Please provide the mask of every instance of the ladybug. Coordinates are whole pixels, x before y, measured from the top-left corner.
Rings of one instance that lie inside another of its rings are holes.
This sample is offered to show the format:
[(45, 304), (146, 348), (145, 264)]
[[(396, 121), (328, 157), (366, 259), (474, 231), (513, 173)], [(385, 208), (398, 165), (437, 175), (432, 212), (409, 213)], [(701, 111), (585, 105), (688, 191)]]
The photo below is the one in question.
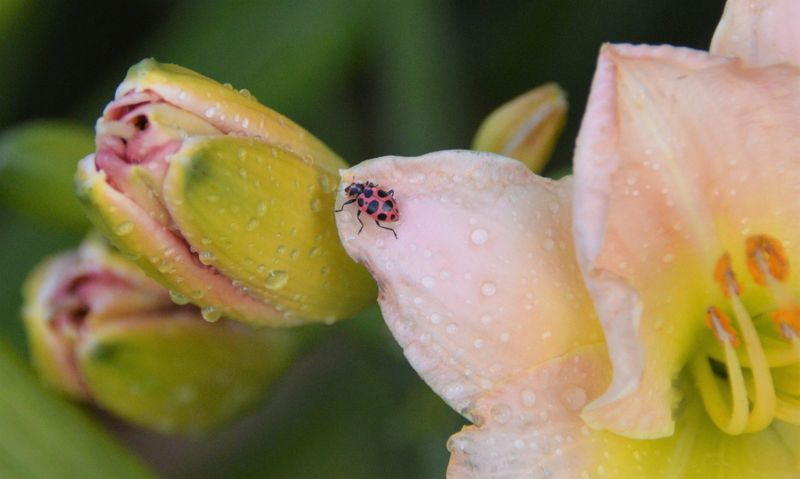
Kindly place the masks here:
[(357, 218), (362, 227), (358, 230), (359, 235), (365, 226), (360, 217), (362, 212), (368, 214), (375, 222), (377, 226), (383, 229), (391, 231), (397, 240), (397, 235), (394, 229), (384, 226), (379, 222), (395, 222), (399, 220), (399, 212), (393, 190), (385, 191), (373, 182), (353, 182), (344, 189), (344, 193), (348, 200), (343, 203), (341, 208), (334, 211), (337, 213), (343, 211), (345, 206), (355, 202), (357, 203), (358, 209)]

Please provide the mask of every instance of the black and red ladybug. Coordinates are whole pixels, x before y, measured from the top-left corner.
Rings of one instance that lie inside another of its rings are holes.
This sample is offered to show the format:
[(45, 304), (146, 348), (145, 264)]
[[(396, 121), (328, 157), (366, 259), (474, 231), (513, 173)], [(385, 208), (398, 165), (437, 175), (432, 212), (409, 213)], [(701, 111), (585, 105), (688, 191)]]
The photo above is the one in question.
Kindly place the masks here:
[(397, 240), (397, 235), (394, 229), (384, 226), (379, 222), (395, 222), (399, 220), (399, 212), (393, 190), (384, 190), (374, 183), (368, 181), (367, 183), (359, 182), (353, 182), (344, 189), (344, 193), (348, 200), (343, 203), (341, 208), (334, 211), (337, 213), (343, 211), (344, 207), (356, 201), (358, 209), (357, 218), (362, 227), (358, 230), (359, 235), (365, 226), (360, 217), (362, 212), (368, 214), (375, 222), (378, 227), (391, 231)]

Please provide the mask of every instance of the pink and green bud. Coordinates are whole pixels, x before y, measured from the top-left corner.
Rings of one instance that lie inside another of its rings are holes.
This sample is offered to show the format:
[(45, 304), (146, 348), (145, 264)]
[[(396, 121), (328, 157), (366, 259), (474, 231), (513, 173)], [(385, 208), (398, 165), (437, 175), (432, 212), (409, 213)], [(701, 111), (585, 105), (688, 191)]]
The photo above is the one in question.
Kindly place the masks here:
[(224, 316), (258, 325), (288, 326), (313, 322), (330, 322), (353, 315), (375, 298), (375, 286), (365, 269), (351, 260), (338, 242), (333, 215), (339, 170), (347, 165), (319, 140), (287, 118), (261, 105), (247, 91), (238, 91), (178, 66), (144, 60), (132, 68), (97, 124), (96, 153), (81, 160), (77, 174), (78, 193), (93, 223), (122, 251), (177, 297), (200, 306), (208, 319)]
[(292, 359), (297, 345), (297, 337), (288, 332), (274, 329), (255, 330), (241, 323), (223, 320), (212, 323), (204, 320), (198, 307), (176, 304), (167, 291), (97, 237), (89, 237), (78, 250), (56, 256), (42, 263), (29, 277), (24, 288), (24, 318), (34, 365), (43, 381), (52, 388), (70, 397), (93, 404), (135, 424), (164, 433), (196, 434), (206, 432), (241, 414), (261, 400), (267, 388)]

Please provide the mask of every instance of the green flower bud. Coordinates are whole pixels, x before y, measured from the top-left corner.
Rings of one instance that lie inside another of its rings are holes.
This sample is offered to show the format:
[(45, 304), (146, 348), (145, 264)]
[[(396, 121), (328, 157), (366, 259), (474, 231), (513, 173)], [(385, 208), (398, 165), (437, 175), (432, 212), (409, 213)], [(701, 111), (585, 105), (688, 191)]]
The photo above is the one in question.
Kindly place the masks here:
[(77, 160), (94, 150), (91, 129), (69, 122), (48, 120), (26, 123), (6, 131), (0, 135), (0, 200), (9, 207), (59, 226), (78, 231), (88, 230), (89, 223), (75, 196), (72, 178)]
[(286, 331), (270, 329), (256, 330), (240, 323), (222, 320), (213, 323), (203, 320), (198, 309), (169, 293), (96, 237), (87, 239), (79, 249), (47, 260), (32, 273), (24, 287), (24, 319), (34, 366), (47, 385), (71, 397), (93, 403), (135, 424), (165, 433), (200, 434), (222, 424), (256, 404), (276, 377), (289, 363), (296, 348), (297, 337)]
[(288, 326), (312, 322), (330, 322), (353, 315), (375, 299), (375, 285), (365, 269), (351, 261), (339, 243), (333, 219), (338, 173), (346, 164), (317, 139), (290, 120), (258, 103), (250, 94), (216, 82), (184, 68), (146, 60), (133, 67), (97, 125), (97, 151), (80, 162), (77, 175), (78, 192), (93, 223), (120, 249), (151, 276), (171, 291), (201, 307), (207, 317), (223, 316), (260, 325)]
[(550, 83), (536, 88), (502, 105), (488, 116), (480, 126), (473, 141), (472, 149), (497, 153), (522, 161), (533, 171), (538, 173), (543, 170), (566, 122), (567, 104), (565, 92), (556, 84)]

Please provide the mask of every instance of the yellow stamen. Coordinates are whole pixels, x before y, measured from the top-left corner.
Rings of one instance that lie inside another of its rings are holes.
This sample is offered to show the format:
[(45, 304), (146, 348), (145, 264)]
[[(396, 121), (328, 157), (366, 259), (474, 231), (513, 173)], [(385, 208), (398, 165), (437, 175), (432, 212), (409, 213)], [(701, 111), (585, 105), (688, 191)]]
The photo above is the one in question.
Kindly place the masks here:
[(750, 365), (754, 383), (754, 394), (751, 412), (747, 427), (747, 432), (753, 432), (761, 430), (768, 426), (774, 417), (775, 411), (775, 393), (770, 368), (759, 337), (752, 320), (739, 297), (732, 294), (731, 305), (743, 338)]
[(695, 356), (689, 364), (701, 395), (705, 408), (714, 423), (723, 431), (734, 436), (744, 432), (748, 424), (748, 400), (743, 373), (733, 341), (737, 336), (726, 316), (718, 308), (711, 306), (707, 312), (707, 322), (714, 332), (716, 337), (723, 345), (725, 353), (725, 361), (730, 391), (730, 406), (720, 391), (719, 381), (712, 370), (706, 355), (701, 353)]
[[(760, 338), (751, 318), (739, 295), (741, 289), (733, 271), (729, 254), (725, 253), (718, 261), (714, 275), (729, 300), (743, 338), (749, 361), (754, 384), (754, 392), (752, 400), (752, 407), (748, 421), (746, 431), (751, 432), (762, 430), (770, 424), (775, 415), (775, 393), (770, 368)], [(758, 245), (767, 244), (769, 247), (768, 251), (772, 258), (782, 258), (771, 243), (763, 240)], [(761, 251), (768, 249), (761, 248), (754, 253), (753, 257), (762, 257)], [(752, 242), (748, 239), (748, 251)]]

